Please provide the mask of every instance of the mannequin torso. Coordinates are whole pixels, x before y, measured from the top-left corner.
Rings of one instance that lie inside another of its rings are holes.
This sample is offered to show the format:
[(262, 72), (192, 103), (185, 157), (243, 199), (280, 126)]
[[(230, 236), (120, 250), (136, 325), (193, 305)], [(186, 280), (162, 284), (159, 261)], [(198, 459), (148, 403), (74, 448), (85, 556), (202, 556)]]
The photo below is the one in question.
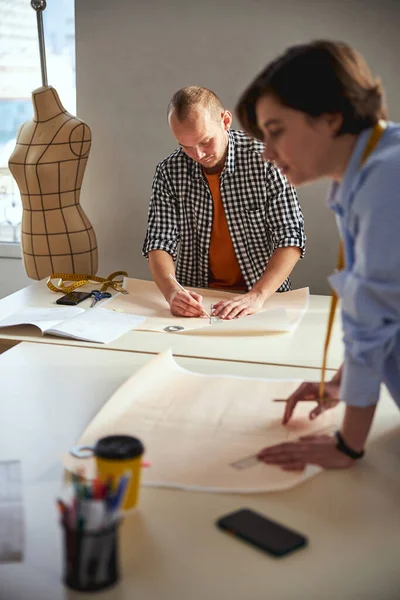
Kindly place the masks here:
[(32, 279), (41, 279), (55, 272), (96, 274), (98, 265), (96, 237), (93, 229), (86, 215), (80, 205), (80, 191), (91, 144), (91, 133), (89, 127), (64, 109), (54, 88), (47, 86), (33, 91), (32, 96), (34, 107), (34, 119), (25, 123), (21, 128), (18, 134), (16, 147), (9, 160), (9, 167), (19, 187), (23, 208), (21, 239), (26, 272)]

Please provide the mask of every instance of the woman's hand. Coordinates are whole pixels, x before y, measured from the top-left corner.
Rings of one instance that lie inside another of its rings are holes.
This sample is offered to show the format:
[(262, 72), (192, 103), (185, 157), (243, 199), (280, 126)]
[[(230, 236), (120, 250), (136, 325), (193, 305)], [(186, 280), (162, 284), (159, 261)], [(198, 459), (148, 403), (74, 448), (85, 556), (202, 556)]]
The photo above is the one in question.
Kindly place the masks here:
[(303, 436), (298, 441), (283, 443), (265, 448), (259, 452), (258, 459), (268, 464), (280, 466), (284, 470), (303, 470), (307, 464), (311, 464), (318, 465), (326, 469), (350, 468), (356, 462), (354, 460), (336, 448), (336, 438), (327, 435)]
[(298, 402), (305, 401), (311, 401), (315, 400), (317, 402), (317, 406), (310, 412), (309, 417), (312, 421), (326, 410), (335, 407), (339, 402), (339, 389), (340, 385), (334, 377), (330, 382), (325, 383), (323, 402), (319, 400), (319, 383), (315, 382), (303, 382), (299, 387), (286, 401), (286, 406), (282, 422), (285, 426), (289, 422), (296, 406)]

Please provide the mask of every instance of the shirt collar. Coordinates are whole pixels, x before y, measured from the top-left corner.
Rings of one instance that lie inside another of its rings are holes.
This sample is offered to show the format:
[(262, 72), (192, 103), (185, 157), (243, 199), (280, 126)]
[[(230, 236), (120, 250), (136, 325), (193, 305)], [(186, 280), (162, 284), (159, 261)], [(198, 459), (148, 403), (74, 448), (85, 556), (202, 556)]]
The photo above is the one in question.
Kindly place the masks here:
[[(227, 173), (232, 174), (235, 169), (235, 144), (234, 137), (230, 130), (228, 130), (228, 150), (226, 158), (225, 163), (221, 176), (222, 177)], [(203, 169), (201, 165), (197, 162), (192, 159), (189, 159), (191, 163), (191, 178), (197, 179), (203, 177)]]
[(231, 174), (234, 173), (235, 167), (235, 143), (233, 135), (229, 129), (228, 131), (228, 150), (225, 164), (223, 172)]
[(342, 214), (345, 208), (344, 203), (344, 199), (349, 197), (348, 191), (353, 182), (356, 175), (360, 168), (360, 163), (372, 129), (370, 128), (361, 132), (358, 137), (354, 148), (347, 165), (342, 181), (339, 183), (333, 182), (328, 193), (327, 201), (328, 207), (338, 214)]

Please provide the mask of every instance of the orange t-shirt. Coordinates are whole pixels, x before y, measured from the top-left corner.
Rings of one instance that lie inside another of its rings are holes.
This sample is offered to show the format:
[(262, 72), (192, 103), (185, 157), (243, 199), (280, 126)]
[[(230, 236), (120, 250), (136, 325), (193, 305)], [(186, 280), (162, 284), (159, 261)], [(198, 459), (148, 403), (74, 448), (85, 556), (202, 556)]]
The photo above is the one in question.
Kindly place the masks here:
[(213, 201), (213, 220), (209, 252), (209, 266), (210, 272), (209, 283), (209, 287), (216, 288), (224, 287), (234, 289), (247, 290), (246, 285), (243, 277), (235, 254), (221, 197), (220, 186), (220, 173), (212, 174), (204, 173), (210, 189)]

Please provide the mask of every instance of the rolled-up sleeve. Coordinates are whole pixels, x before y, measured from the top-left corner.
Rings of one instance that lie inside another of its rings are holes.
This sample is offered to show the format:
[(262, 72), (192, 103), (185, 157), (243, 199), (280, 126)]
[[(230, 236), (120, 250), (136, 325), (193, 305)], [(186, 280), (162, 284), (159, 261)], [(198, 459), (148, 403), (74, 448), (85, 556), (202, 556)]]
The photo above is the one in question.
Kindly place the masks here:
[(400, 330), (400, 176), (397, 163), (382, 163), (366, 176), (355, 196), (350, 217), (353, 221), (352, 228), (355, 232), (354, 241), (354, 262), (351, 268), (330, 278), (331, 283), (341, 297), (345, 352), (345, 361), (341, 389), (341, 398), (350, 406), (367, 406), (375, 404), (379, 398), (380, 385), (384, 376), (385, 362), (394, 349)]
[(151, 200), (149, 208), (147, 232), (142, 250), (143, 255), (147, 258), (150, 251), (155, 250), (163, 250), (169, 253), (176, 262), (177, 256), (177, 249), (180, 238), (180, 233), (179, 224), (177, 216), (176, 201), (172, 190), (161, 164), (158, 165), (153, 179)]
[(268, 199), (267, 224), (270, 230), (270, 233), (273, 240), (275, 249), (292, 246), (301, 248), (301, 259), (305, 254), (305, 246), (306, 238), (304, 228), (304, 219), (295, 189), (280, 172), (278, 169), (271, 169), (270, 165), (266, 162), (266, 180)]

